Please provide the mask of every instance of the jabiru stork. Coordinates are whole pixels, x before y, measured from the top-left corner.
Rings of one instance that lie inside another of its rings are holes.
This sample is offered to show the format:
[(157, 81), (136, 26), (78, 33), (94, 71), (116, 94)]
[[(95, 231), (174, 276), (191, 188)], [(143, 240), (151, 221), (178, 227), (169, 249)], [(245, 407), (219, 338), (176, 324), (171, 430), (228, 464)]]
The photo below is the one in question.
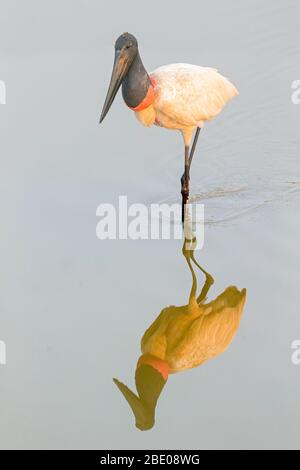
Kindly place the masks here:
[(115, 44), (115, 55), (113, 69), (109, 86), (100, 119), (100, 124), (107, 114), (121, 85), (124, 101), (129, 108), (134, 111), (137, 118), (143, 125), (148, 126), (154, 125), (166, 128), (179, 130), (182, 134), (185, 146), (184, 159), (184, 172), (181, 179), (181, 189), (184, 220), (184, 208), (189, 198), (189, 189), (190, 169), (200, 130), (206, 121), (210, 120), (220, 113), (225, 104), (239, 93), (230, 81), (213, 68), (181, 63), (170, 64), (160, 67), (148, 74), (142, 62), (139, 52), (137, 39), (133, 35), (126, 32), (119, 36)]

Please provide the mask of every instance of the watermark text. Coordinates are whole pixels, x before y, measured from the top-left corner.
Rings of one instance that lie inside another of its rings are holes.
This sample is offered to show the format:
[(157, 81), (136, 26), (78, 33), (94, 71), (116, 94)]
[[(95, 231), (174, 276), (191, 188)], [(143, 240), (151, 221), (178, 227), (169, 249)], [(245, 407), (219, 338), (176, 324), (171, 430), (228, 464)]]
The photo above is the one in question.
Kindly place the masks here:
[(0, 365), (6, 365), (6, 345), (4, 341), (0, 340)]
[(96, 228), (96, 235), (99, 240), (123, 240), (127, 239), (136, 240), (167, 240), (174, 239), (176, 240), (197, 238), (197, 249), (202, 249), (204, 241), (204, 204), (187, 204), (185, 208), (185, 222), (183, 227), (181, 222), (182, 214), (182, 206), (178, 203), (168, 204), (166, 203), (146, 205), (139, 203), (128, 204), (127, 196), (120, 195), (117, 206), (110, 203), (103, 203), (98, 206), (96, 211), (96, 215), (99, 219)]
[(291, 356), (291, 360), (294, 365), (300, 365), (300, 340), (294, 340), (291, 344), (291, 348), (294, 350)]
[(0, 104), (6, 104), (6, 85), (4, 81), (2, 80), (0, 80)]
[(291, 88), (294, 90), (291, 96), (291, 99), (292, 103), (297, 105), (300, 104), (300, 80), (294, 80), (291, 85)]

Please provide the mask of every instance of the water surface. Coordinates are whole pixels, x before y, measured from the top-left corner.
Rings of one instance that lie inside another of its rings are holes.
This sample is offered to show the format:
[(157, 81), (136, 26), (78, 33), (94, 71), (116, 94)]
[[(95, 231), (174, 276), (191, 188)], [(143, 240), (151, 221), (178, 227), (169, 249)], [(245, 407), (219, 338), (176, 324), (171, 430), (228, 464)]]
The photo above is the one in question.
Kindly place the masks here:
[[(297, 0), (263, 0), (192, 2), (187, 6), (176, 0), (111, 4), (95, 1), (28, 2), (2, 2), (0, 24), (0, 76), (7, 84), (7, 104), (0, 106), (1, 140), (1, 265), (0, 338), (7, 344), (7, 365), (0, 368), (0, 448), (144, 448), (148, 449), (279, 448), (299, 448), (299, 413), (300, 367), (291, 363), (291, 342), (300, 336), (298, 289), (299, 270), (299, 131), (300, 105), (291, 104), (291, 82), (300, 78), (299, 6)], [(216, 280), (209, 293), (209, 300), (230, 285), (247, 288), (247, 301), (238, 333), (226, 353), (196, 369), (174, 375), (158, 403), (156, 427), (145, 433), (135, 428), (131, 412), (111, 379), (118, 377), (134, 388), (134, 370), (142, 334), (166, 305), (183, 305), (187, 300), (191, 279), (181, 252), (181, 241), (98, 241), (95, 235), (97, 206), (102, 202), (117, 202), (119, 194), (127, 194), (130, 202), (178, 201), (183, 162), (183, 151), (180, 133), (141, 127), (118, 97), (102, 127), (97, 125), (112, 65), (114, 39), (125, 29), (139, 37), (141, 55), (148, 70), (170, 62), (186, 62), (216, 67), (233, 81), (241, 93), (202, 133), (192, 167), (191, 191), (195, 199), (204, 202), (206, 218), (205, 243), (196, 258)]]

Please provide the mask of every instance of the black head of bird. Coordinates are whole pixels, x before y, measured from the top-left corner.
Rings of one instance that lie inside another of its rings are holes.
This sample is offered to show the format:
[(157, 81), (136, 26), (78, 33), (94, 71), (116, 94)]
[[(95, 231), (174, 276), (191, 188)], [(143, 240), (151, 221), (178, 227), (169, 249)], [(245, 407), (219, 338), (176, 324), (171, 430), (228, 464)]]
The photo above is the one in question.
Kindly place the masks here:
[(147, 94), (148, 89), (151, 84), (150, 79), (141, 61), (138, 49), (138, 44), (136, 39), (131, 33), (123, 33), (117, 40), (115, 44), (115, 55), (112, 74), (109, 86), (103, 108), (100, 119), (100, 124), (107, 114), (120, 87), (122, 84), (122, 91), (123, 97), (127, 105), (133, 108), (143, 100)]

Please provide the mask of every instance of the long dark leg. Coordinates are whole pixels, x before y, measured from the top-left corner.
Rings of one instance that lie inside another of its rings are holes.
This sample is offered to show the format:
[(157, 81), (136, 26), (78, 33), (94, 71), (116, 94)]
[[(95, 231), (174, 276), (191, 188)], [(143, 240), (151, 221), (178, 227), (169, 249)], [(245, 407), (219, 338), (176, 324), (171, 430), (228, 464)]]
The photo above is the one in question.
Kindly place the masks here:
[(188, 162), (188, 167), (190, 171), (191, 164), (195, 150), (197, 142), (200, 132), (201, 128), (199, 127), (197, 127), (194, 138), (192, 146), (189, 157)]
[(182, 204), (182, 223), (184, 223), (185, 209), (185, 205), (187, 204), (189, 197), (189, 146), (185, 146), (185, 158), (184, 173), (181, 178), (181, 184)]
[(189, 146), (185, 146), (185, 165), (184, 174), (182, 175), (181, 182), (182, 205), (182, 223), (184, 223), (185, 208), (185, 204), (188, 202), (189, 196), (189, 189), (190, 169), (191, 165), (196, 146), (199, 135), (201, 128), (197, 127), (192, 146), (191, 151), (189, 151)]

